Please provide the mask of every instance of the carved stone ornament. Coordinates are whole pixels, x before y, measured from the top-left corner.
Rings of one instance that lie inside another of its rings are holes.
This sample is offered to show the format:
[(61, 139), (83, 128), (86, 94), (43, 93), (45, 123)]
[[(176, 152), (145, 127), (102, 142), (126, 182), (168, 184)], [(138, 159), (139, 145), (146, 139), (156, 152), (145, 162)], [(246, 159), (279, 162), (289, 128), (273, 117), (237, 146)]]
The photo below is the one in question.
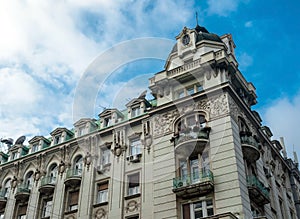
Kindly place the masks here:
[(181, 115), (187, 114), (187, 113), (195, 111), (203, 111), (208, 114), (208, 116), (210, 119), (218, 117), (225, 115), (229, 113), (229, 107), (227, 95), (226, 93), (223, 93), (218, 95), (212, 96), (206, 99), (192, 103), (190, 103), (187, 105), (176, 110), (170, 111), (159, 115), (154, 118), (154, 126), (153, 137), (155, 137), (156, 138), (165, 134), (171, 133), (173, 129), (173, 122)]
[(60, 161), (62, 162), (60, 162), (58, 170), (59, 170), (59, 174), (61, 174), (62, 175), (65, 170), (66, 166), (65, 168), (65, 164), (63, 160)]
[(84, 163), (87, 167), (87, 169), (88, 171), (92, 160), (92, 157), (90, 153), (88, 151), (86, 155), (84, 158)]
[(211, 79), (211, 71), (207, 71), (206, 74), (206, 79), (209, 80)]
[(106, 211), (102, 208), (99, 209), (95, 212), (94, 217), (96, 219), (105, 219), (107, 214), (106, 215)]
[(137, 210), (138, 210), (139, 204), (138, 205), (137, 201), (133, 200), (131, 202), (130, 200), (127, 204), (126, 209), (127, 214), (129, 212), (133, 212)]
[(37, 181), (40, 179), (41, 175), (41, 173), (39, 169), (36, 169), (35, 173), (34, 174), (34, 180)]

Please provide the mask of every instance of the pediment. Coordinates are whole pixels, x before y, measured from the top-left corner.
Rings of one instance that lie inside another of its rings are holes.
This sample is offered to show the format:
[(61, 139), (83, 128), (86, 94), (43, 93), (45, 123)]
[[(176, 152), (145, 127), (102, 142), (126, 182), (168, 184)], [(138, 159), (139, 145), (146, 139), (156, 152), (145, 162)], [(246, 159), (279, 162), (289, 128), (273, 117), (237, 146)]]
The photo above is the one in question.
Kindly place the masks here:
[(95, 119), (87, 118), (82, 118), (73, 124), (75, 125), (73, 126), (78, 127), (83, 126), (90, 122), (91, 123), (95, 123), (96, 120)]
[(102, 117), (108, 117), (112, 115), (113, 113), (117, 113), (118, 116), (122, 118), (124, 117), (122, 113), (118, 110), (114, 108), (115, 109), (105, 109), (105, 110), (97, 116)]
[(67, 134), (72, 136), (73, 134), (71, 131), (65, 128), (60, 127), (58, 128), (57, 128), (50, 133), (51, 136), (59, 135), (63, 133), (65, 131)]
[(50, 141), (46, 138), (43, 136), (36, 136), (32, 138), (32, 139), (28, 141), (30, 144), (37, 143), (41, 140), (42, 140), (47, 143), (50, 143)]

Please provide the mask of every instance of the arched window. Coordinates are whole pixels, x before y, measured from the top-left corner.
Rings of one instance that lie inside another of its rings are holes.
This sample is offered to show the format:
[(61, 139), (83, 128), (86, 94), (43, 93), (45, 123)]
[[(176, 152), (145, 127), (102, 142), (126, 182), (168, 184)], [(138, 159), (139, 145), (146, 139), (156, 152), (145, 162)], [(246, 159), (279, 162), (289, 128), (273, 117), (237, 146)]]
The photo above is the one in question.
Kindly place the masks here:
[(58, 172), (58, 168), (57, 164), (52, 164), (49, 169), (49, 177), (50, 183), (52, 183), (56, 182)]
[(74, 171), (76, 172), (73, 172), (77, 175), (81, 175), (83, 166), (83, 157), (80, 155), (78, 156), (74, 159)]
[(31, 171), (27, 173), (25, 177), (24, 184), (26, 188), (31, 189), (32, 189), (33, 184), (34, 180), (33, 175), (33, 171)]
[(10, 192), (11, 186), (11, 179), (10, 178), (6, 180), (3, 186), (3, 193), (4, 197), (8, 198)]

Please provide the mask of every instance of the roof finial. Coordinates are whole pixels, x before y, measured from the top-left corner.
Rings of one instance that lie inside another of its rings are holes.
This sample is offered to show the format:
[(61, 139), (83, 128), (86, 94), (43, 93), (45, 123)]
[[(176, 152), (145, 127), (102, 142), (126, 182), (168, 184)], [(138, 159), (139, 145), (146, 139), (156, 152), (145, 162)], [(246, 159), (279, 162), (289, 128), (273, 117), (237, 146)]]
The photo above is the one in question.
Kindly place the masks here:
[(198, 26), (198, 15), (197, 10), (195, 14), (196, 18), (196, 26)]

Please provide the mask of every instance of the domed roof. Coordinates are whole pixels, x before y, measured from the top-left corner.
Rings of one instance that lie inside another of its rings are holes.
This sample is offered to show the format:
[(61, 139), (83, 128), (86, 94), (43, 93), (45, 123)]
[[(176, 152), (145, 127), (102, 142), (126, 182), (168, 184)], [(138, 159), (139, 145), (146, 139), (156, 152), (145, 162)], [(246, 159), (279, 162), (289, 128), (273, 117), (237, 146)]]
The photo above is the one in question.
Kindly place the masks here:
[[(209, 33), (207, 29), (204, 27), (197, 25), (194, 29), (196, 32), (196, 43), (197, 43), (203, 40), (218, 42), (222, 43), (222, 42), (221, 38), (217, 35), (212, 33)], [(171, 53), (176, 52), (177, 50), (177, 44), (175, 44), (172, 49)]]

